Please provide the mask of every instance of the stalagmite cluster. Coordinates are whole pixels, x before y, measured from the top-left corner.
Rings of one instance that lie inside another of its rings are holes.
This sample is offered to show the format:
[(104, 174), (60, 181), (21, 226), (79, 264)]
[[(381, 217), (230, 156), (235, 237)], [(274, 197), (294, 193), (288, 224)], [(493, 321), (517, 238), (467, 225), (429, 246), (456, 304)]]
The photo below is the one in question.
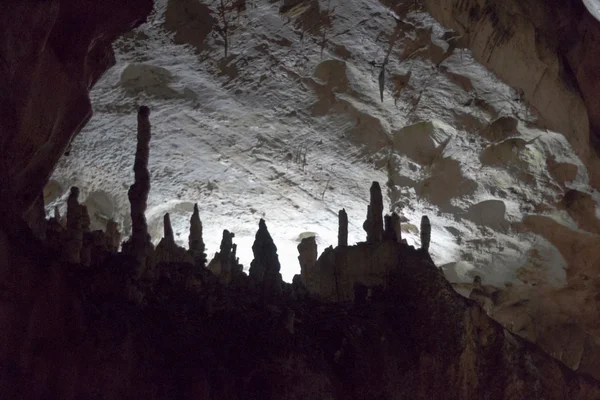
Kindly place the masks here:
[(193, 263), (192, 258), (184, 248), (180, 247), (176, 244), (171, 224), (169, 213), (166, 213), (163, 218), (163, 237), (157, 246), (154, 252), (154, 264), (158, 265), (162, 263), (179, 262), (186, 262)]
[(237, 245), (233, 243), (233, 239), (236, 235), (224, 229), (220, 247), (220, 251), (215, 254), (215, 256), (208, 265), (208, 269), (214, 274), (218, 276), (222, 282), (227, 284), (243, 273), (243, 266), (239, 263), (239, 259), (236, 255)]

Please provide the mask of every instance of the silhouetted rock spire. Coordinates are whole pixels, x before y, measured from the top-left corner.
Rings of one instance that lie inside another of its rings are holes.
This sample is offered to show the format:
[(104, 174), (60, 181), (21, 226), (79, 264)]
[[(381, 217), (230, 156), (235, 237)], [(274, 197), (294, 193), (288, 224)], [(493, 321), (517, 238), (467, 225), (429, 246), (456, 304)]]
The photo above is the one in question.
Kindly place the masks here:
[(338, 214), (339, 223), (338, 230), (338, 246), (348, 246), (348, 217), (345, 209), (341, 209)]
[(378, 182), (374, 181), (370, 189), (370, 203), (367, 210), (367, 218), (363, 225), (363, 227), (367, 234), (367, 243), (378, 243), (382, 241), (383, 237), (383, 200), (380, 186)]
[(149, 237), (145, 212), (147, 208), (147, 201), (150, 188), (150, 177), (148, 169), (149, 151), (149, 145), (151, 138), (151, 128), (149, 120), (150, 109), (145, 106), (141, 106), (138, 111), (137, 120), (138, 124), (137, 135), (137, 144), (134, 165), (134, 183), (130, 187), (128, 193), (131, 209), (132, 232), (131, 236), (127, 242), (123, 244), (123, 251), (134, 256), (145, 267), (146, 262), (153, 249), (150, 236)]
[(70, 193), (67, 200), (67, 224), (66, 241), (64, 251), (65, 257), (67, 261), (75, 263), (81, 263), (80, 255), (83, 244), (83, 228), (84, 222), (83, 220), (82, 209), (78, 201), (79, 191), (79, 187), (71, 187)]
[(193, 259), (196, 266), (204, 267), (206, 266), (206, 262), (205, 245), (203, 241), (203, 229), (199, 214), (198, 204), (194, 204), (194, 210), (192, 216), (190, 220), (190, 232), (188, 240), (189, 251)]
[(391, 225), (396, 235), (396, 240), (400, 243), (402, 239), (401, 224), (400, 216), (395, 212), (393, 212), (391, 216)]
[(427, 253), (429, 250), (430, 243), (431, 237), (431, 225), (428, 217), (427, 216), (423, 216), (421, 222), (421, 229), (420, 233), (421, 239), (421, 249), (425, 250)]
[(304, 238), (301, 242), (297, 247), (299, 252), (299, 260), (301, 271), (300, 275), (306, 279), (310, 279), (311, 273), (314, 273), (314, 269), (318, 257), (318, 253), (316, 241), (315, 236)]
[(236, 256), (236, 252), (237, 246), (233, 242), (234, 234), (227, 230), (224, 230), (220, 247), (220, 251), (216, 253), (214, 259), (209, 263), (208, 267), (215, 275), (219, 276), (223, 283), (228, 283), (237, 276), (242, 273), (243, 269), (242, 265), (239, 264), (239, 260)]
[(262, 282), (265, 289), (279, 290), (281, 286), (280, 264), (278, 258), (277, 249), (267, 229), (265, 221), (262, 218), (259, 223), (259, 228), (256, 234), (254, 243), (252, 247), (254, 255), (254, 259), (251, 263), (249, 275), (259, 282)]
[(110, 252), (114, 253), (118, 252), (121, 238), (121, 235), (118, 229), (118, 225), (113, 219), (109, 219), (106, 224), (106, 233), (107, 247)]
[(188, 252), (183, 248), (178, 246), (175, 241), (169, 213), (166, 213), (163, 218), (163, 230), (164, 232), (163, 237), (157, 246), (154, 255), (154, 261), (155, 265), (159, 265), (160, 263), (179, 262), (186, 262), (192, 264), (193, 262), (192, 258)]

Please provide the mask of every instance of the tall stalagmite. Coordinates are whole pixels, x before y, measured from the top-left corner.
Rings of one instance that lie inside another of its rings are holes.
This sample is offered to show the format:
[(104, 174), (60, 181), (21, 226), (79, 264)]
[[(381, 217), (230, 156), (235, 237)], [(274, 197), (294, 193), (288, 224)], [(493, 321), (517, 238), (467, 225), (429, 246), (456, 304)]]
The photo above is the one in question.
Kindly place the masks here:
[(298, 257), (301, 269), (301, 275), (303, 279), (308, 281), (311, 280), (312, 276), (315, 272), (314, 269), (317, 261), (318, 255), (318, 250), (316, 241), (315, 236), (304, 238), (301, 242), (297, 247), (299, 252), (299, 257)]
[(249, 270), (249, 275), (259, 282), (262, 282), (265, 289), (273, 291), (280, 289), (282, 280), (280, 272), (280, 264), (278, 259), (277, 248), (272, 239), (267, 229), (265, 221), (262, 218), (259, 223), (259, 228), (256, 234), (254, 243), (252, 247), (254, 257)]
[(382, 241), (383, 237), (383, 200), (380, 186), (378, 182), (374, 181), (370, 189), (370, 203), (367, 210), (367, 218), (363, 224), (363, 228), (367, 234), (367, 243), (378, 243)]
[(428, 217), (427, 216), (423, 216), (421, 222), (421, 230), (420, 234), (421, 238), (421, 249), (425, 250), (428, 253), (429, 249), (431, 238), (431, 225)]
[(338, 246), (348, 246), (348, 217), (345, 209), (341, 209), (338, 214), (339, 223), (338, 230)]
[(71, 187), (70, 193), (67, 200), (67, 222), (66, 245), (64, 251), (67, 261), (75, 263), (80, 263), (80, 255), (83, 244), (83, 232), (82, 227), (83, 223), (81, 214), (82, 209), (78, 201), (79, 191), (79, 187)]
[(106, 230), (107, 246), (109, 251), (114, 253), (118, 252), (120, 244), (121, 236), (120, 232), (119, 232), (117, 223), (113, 219), (109, 219), (106, 224)]
[(391, 218), (391, 222), (392, 228), (393, 228), (396, 235), (396, 239), (399, 243), (402, 239), (401, 226), (401, 222), (400, 217), (396, 212), (393, 212)]
[(170, 244), (175, 244), (175, 241), (171, 223), (169, 213), (166, 213), (163, 218), (164, 239)]
[(195, 265), (203, 267), (207, 266), (206, 265), (206, 261), (205, 246), (202, 235), (203, 233), (203, 229), (199, 214), (198, 204), (194, 204), (194, 210), (192, 216), (190, 220), (190, 232), (188, 240), (189, 247), (189, 251), (194, 260)]
[(123, 251), (128, 254), (134, 255), (144, 268), (149, 255), (152, 253), (153, 248), (148, 230), (145, 214), (148, 196), (150, 189), (150, 177), (148, 169), (149, 149), (149, 145), (151, 138), (151, 128), (149, 120), (150, 109), (145, 106), (141, 106), (138, 111), (138, 116), (137, 145), (134, 166), (134, 184), (130, 186), (128, 193), (131, 209), (132, 232), (131, 236), (127, 242), (123, 244)]

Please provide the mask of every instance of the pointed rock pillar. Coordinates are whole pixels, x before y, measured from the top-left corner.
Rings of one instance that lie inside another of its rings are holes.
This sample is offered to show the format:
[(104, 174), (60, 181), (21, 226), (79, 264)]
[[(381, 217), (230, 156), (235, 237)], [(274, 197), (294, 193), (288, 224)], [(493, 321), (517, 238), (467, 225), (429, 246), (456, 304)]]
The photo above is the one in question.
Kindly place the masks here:
[(108, 219), (106, 226), (106, 234), (107, 246), (108, 250), (112, 253), (117, 253), (119, 249), (121, 239), (121, 235), (118, 229), (118, 224), (112, 219)]
[(345, 209), (339, 210), (338, 217), (339, 222), (338, 231), (338, 246), (348, 246), (348, 217)]
[(251, 263), (249, 274), (256, 281), (261, 283), (264, 289), (264, 293), (275, 293), (281, 291), (281, 284), (282, 280), (280, 272), (280, 265), (277, 253), (277, 249), (267, 229), (265, 221), (262, 218), (259, 223), (259, 228), (256, 234), (254, 243), (252, 247), (254, 255), (254, 259)]
[(304, 282), (310, 282), (314, 278), (315, 272), (315, 267), (317, 260), (318, 256), (318, 252), (316, 240), (314, 236), (304, 238), (301, 242), (297, 247), (299, 252), (299, 257), (298, 257), (301, 269), (300, 274)]
[(428, 217), (427, 216), (423, 216), (421, 222), (421, 229), (420, 233), (421, 239), (421, 247), (424, 251), (429, 252), (429, 249), (431, 237), (431, 225)]
[(130, 187), (128, 193), (131, 209), (132, 232), (130, 238), (123, 245), (123, 252), (134, 256), (145, 270), (148, 258), (152, 253), (153, 249), (145, 215), (147, 207), (147, 201), (150, 188), (150, 175), (148, 170), (149, 150), (149, 145), (151, 138), (151, 128), (149, 120), (150, 110), (145, 106), (141, 106), (138, 111), (137, 120), (138, 124), (137, 137), (137, 144), (134, 165), (134, 183)]
[(237, 246), (232, 242), (235, 235), (227, 230), (224, 230), (220, 247), (220, 251), (216, 253), (214, 259), (209, 263), (208, 267), (215, 275), (219, 276), (222, 282), (228, 284), (243, 271), (243, 267), (239, 264), (239, 260), (236, 256), (236, 252)]
[(367, 210), (367, 218), (363, 225), (363, 229), (367, 232), (367, 243), (373, 244), (381, 242), (383, 238), (383, 200), (380, 186), (378, 182), (374, 181), (370, 189), (370, 203)]
[(391, 224), (396, 236), (396, 240), (399, 242), (402, 242), (401, 220), (399, 215), (395, 212), (393, 212), (391, 218)]
[(64, 249), (64, 254), (67, 261), (74, 263), (81, 263), (80, 255), (83, 244), (83, 232), (82, 227), (83, 223), (82, 218), (82, 209), (78, 201), (79, 193), (79, 187), (71, 187), (70, 193), (67, 200), (67, 224), (66, 241)]
[(176, 244), (170, 218), (170, 214), (166, 213), (163, 218), (163, 230), (164, 232), (163, 237), (156, 247), (153, 259), (154, 265), (158, 267), (161, 263), (166, 264), (174, 262), (184, 262), (193, 264), (193, 260), (190, 254), (183, 248)]
[(206, 267), (206, 262), (205, 245), (203, 241), (203, 229), (199, 214), (198, 204), (194, 204), (194, 210), (192, 216), (190, 220), (190, 232), (188, 240), (189, 248), (189, 252), (193, 259), (196, 266), (202, 267)]
[(393, 224), (391, 215), (386, 215), (384, 218), (384, 240), (390, 240), (396, 242), (397, 242), (397, 238), (395, 230)]

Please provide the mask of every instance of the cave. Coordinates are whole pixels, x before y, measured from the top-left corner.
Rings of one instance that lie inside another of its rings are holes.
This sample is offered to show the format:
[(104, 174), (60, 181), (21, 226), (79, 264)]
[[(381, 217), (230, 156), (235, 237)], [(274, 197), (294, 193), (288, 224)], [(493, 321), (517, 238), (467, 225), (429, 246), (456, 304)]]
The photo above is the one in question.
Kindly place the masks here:
[(0, 18), (0, 399), (600, 399), (600, 101), (600, 4), (593, 0), (427, 0), (407, 1), (385, 0), (7, 0)]

